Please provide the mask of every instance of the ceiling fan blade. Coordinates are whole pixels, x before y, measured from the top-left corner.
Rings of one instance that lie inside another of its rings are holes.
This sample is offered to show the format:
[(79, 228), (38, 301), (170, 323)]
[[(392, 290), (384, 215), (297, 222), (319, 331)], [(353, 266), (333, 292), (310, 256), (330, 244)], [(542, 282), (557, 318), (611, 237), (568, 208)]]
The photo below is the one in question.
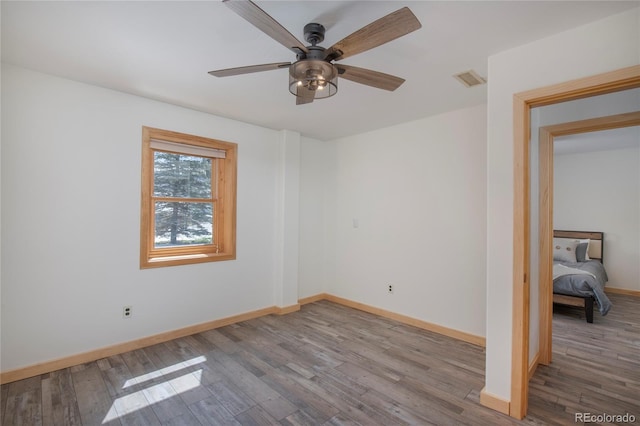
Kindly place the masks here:
[(408, 7), (404, 7), (381, 18), (367, 25), (336, 43), (325, 51), (325, 59), (330, 61), (333, 60), (340, 60), (348, 57), (368, 50), (386, 43), (421, 28), (422, 25)]
[(308, 53), (307, 49), (301, 42), (279, 23), (253, 2), (249, 0), (223, 0), (226, 5), (237, 14), (262, 31), (269, 36), (297, 54), (301, 52)]
[(222, 77), (233, 76), (243, 74), (259, 72), (289, 67), (292, 64), (285, 62), (281, 63), (275, 63), (247, 66), (216, 70), (208, 72), (210, 74), (217, 77)]
[(298, 86), (297, 88), (296, 105), (308, 104), (313, 102), (315, 97), (315, 91), (309, 89), (303, 86)]
[(340, 77), (354, 82), (390, 91), (393, 91), (403, 84), (405, 80), (399, 77), (367, 69), (340, 64), (336, 64)]

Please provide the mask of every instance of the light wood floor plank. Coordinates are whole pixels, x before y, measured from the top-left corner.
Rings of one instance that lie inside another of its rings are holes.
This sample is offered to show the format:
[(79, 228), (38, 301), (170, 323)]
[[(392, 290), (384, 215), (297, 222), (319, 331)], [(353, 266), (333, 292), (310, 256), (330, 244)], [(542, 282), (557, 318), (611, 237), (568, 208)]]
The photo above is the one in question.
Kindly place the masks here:
[(227, 425), (240, 426), (240, 424), (234, 417), (217, 399), (212, 396), (212, 397), (195, 403), (190, 406), (192, 412), (202, 425), (220, 425), (222, 426)]
[(77, 401), (70, 370), (66, 369), (50, 373), (46, 378), (42, 379), (42, 399), (43, 425), (49, 425), (53, 426), (60, 425), (81, 425), (82, 423)]
[(121, 425), (118, 414), (113, 405), (113, 400), (110, 396), (101, 371), (96, 362), (72, 368), (72, 373), (74, 388), (83, 425), (96, 425), (100, 424)]
[(249, 409), (237, 415), (235, 419), (243, 426), (280, 426), (281, 424), (261, 407), (262, 406), (256, 405)]
[(0, 425), (5, 425), (4, 421), (6, 410), (8, 397), (8, 393), (9, 387), (7, 384), (6, 386), (2, 386), (0, 389)]
[(25, 380), (14, 382), (4, 386), (8, 386), (6, 402), (6, 414), (4, 417), (3, 424), (9, 426), (16, 426), (23, 425), (27, 426), (34, 425), (42, 425), (42, 411), (41, 406), (42, 402), (41, 381), (39, 377), (34, 377)]

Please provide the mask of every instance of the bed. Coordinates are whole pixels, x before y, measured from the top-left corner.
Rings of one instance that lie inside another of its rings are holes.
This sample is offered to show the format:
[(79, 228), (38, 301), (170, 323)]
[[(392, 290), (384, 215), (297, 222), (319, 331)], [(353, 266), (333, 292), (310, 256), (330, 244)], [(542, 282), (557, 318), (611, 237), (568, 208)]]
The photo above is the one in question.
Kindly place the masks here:
[(606, 315), (613, 306), (603, 290), (608, 279), (603, 263), (604, 253), (604, 232), (567, 231), (554, 230), (553, 249), (553, 303), (584, 308), (587, 323), (593, 323), (593, 317), (594, 303), (598, 306), (601, 315)]

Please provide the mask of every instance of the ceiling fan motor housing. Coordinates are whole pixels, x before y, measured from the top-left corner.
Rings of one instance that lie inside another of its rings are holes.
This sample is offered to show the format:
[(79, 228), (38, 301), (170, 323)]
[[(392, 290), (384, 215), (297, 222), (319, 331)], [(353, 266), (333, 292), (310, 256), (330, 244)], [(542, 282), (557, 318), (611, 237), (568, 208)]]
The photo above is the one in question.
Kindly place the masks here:
[(320, 43), (324, 40), (325, 32), (326, 31), (324, 26), (318, 23), (310, 23), (304, 26), (304, 39), (308, 42), (313, 46)]

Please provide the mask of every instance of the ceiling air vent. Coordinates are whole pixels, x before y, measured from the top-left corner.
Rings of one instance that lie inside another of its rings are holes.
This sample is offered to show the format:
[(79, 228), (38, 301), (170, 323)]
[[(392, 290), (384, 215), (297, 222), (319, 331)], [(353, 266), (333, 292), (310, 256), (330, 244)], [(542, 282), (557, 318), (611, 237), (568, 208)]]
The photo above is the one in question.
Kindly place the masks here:
[(479, 85), (486, 83), (486, 80), (479, 75), (473, 70), (468, 71), (464, 72), (454, 75), (455, 78), (467, 87), (471, 87)]

